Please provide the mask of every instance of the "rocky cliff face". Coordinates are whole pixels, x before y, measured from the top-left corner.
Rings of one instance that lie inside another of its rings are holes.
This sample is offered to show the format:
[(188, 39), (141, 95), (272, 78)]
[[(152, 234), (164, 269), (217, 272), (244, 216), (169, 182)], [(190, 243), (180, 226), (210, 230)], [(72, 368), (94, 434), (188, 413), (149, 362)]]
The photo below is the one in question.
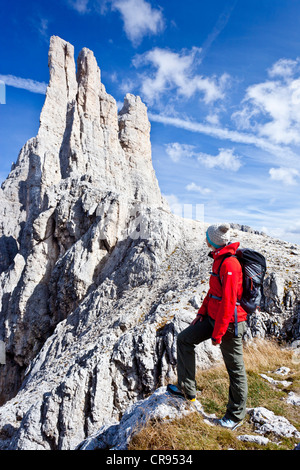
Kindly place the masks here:
[[(56, 37), (52, 37), (49, 52), (50, 81), (40, 121), (38, 136), (28, 141), (21, 151), (16, 165), (2, 186), (1, 195), (2, 231), (1, 242), (4, 248), (1, 260), (1, 272), (6, 272), (3, 290), (4, 302), (0, 330), (7, 343), (7, 352), (18, 377), (22, 376), (21, 370), (26, 367), (59, 321), (67, 317), (74, 309), (97, 278), (105, 261), (128, 226), (130, 219), (136, 217), (141, 204), (165, 207), (151, 163), (150, 127), (145, 106), (138, 97), (126, 96), (119, 123), (116, 101), (106, 92), (100, 80), (100, 72), (92, 52), (84, 48), (79, 55), (76, 75), (73, 46)], [(8, 396), (20, 382), (13, 379), (2, 387), (2, 395)], [(7, 277), (14, 278), (7, 283)], [(15, 262), (10, 266), (18, 252)]]
[[(6, 365), (0, 365), (0, 449), (71, 449), (100, 427), (121, 416), (129, 404), (144, 397), (174, 375), (176, 360), (176, 334), (191, 321), (208, 287), (207, 283), (210, 266), (204, 241), (205, 224), (173, 216), (161, 195), (151, 161), (150, 126), (145, 106), (138, 97), (126, 94), (123, 107), (118, 114), (115, 100), (105, 91), (94, 55), (87, 48), (81, 51), (75, 68), (73, 46), (57, 37), (52, 37), (49, 52), (50, 81), (41, 115), (38, 135), (26, 143), (20, 152), (17, 162), (0, 190), (0, 306), (0, 338), (6, 345)], [(265, 253), (268, 261), (265, 310), (250, 319), (247, 337), (273, 334), (291, 341), (300, 338), (299, 297), (299, 247), (261, 235), (242, 231), (233, 225), (232, 238)], [(198, 349), (198, 365), (205, 368), (221, 357), (218, 348), (212, 348), (208, 342)]]

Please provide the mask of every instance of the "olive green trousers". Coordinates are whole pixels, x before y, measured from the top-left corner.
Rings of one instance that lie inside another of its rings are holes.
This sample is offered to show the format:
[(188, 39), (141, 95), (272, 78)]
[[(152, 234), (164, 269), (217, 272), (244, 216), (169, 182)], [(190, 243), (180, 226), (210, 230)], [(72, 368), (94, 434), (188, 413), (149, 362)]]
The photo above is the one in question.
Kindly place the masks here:
[[(247, 379), (243, 357), (243, 346), (242, 339), (246, 326), (246, 322), (238, 322), (238, 334), (235, 338), (234, 327), (234, 323), (230, 324), (227, 331), (223, 337), (220, 346), (224, 361), (229, 377), (229, 395), (226, 414), (227, 417), (236, 421), (240, 421), (245, 417), (246, 411), (246, 404), (248, 388), (247, 385)], [(177, 365), (178, 387), (189, 395), (196, 395), (196, 382), (195, 377), (196, 371), (195, 346), (200, 343), (211, 338), (214, 327), (214, 320), (207, 315), (202, 318), (204, 319), (188, 327), (180, 333), (177, 338)]]

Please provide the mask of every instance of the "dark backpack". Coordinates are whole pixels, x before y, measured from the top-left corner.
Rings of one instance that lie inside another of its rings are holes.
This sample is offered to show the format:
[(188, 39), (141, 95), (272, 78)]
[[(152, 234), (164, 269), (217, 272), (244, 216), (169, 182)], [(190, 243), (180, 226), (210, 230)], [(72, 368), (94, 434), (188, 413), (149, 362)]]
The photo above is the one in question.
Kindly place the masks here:
[(237, 250), (235, 255), (228, 255), (223, 258), (218, 270), (218, 276), (221, 282), (219, 273), (223, 262), (227, 257), (232, 256), (236, 257), (241, 264), (243, 275), (243, 291), (242, 298), (238, 300), (239, 303), (245, 311), (249, 314), (253, 313), (256, 309), (261, 307), (264, 299), (263, 284), (264, 278), (266, 271), (266, 259), (262, 254), (248, 248)]
[(266, 258), (260, 253), (248, 248), (236, 250), (236, 256), (242, 266), (243, 276), (243, 295), (239, 302), (243, 309), (249, 314), (253, 313), (256, 309), (261, 307), (264, 299), (263, 283), (266, 272)]

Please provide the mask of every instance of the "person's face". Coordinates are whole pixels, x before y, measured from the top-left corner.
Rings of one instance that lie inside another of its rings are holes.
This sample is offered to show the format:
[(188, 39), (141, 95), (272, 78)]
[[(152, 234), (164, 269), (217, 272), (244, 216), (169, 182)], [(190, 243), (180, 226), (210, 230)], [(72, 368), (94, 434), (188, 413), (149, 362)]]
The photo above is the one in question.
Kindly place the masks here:
[(211, 249), (210, 250), (214, 251), (217, 249), (215, 248), (211, 245), (210, 244), (207, 239), (206, 237), (206, 242), (207, 246)]

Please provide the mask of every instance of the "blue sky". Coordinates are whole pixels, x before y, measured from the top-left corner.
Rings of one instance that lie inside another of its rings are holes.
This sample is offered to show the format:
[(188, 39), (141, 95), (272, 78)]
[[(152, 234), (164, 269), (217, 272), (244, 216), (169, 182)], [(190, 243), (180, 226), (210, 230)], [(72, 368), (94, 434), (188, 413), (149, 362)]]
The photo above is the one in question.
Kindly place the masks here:
[(0, 180), (5, 179), (24, 142), (37, 134), (40, 113), (49, 76), (47, 55), (51, 35), (57, 35), (74, 45), (76, 58), (83, 46), (93, 50), (101, 70), (102, 81), (108, 92), (121, 104), (127, 92), (140, 95), (147, 106), (150, 119), (153, 163), (161, 190), (173, 207), (204, 205), (204, 218), (206, 222), (228, 221), (247, 225), (292, 243), (300, 243), (300, 208), (299, 195), (300, 173), (300, 2), (296, 0), (188, 0), (67, 0), (37, 1), (3, 0), (1, 5), (0, 32), (1, 36), (0, 69)]

